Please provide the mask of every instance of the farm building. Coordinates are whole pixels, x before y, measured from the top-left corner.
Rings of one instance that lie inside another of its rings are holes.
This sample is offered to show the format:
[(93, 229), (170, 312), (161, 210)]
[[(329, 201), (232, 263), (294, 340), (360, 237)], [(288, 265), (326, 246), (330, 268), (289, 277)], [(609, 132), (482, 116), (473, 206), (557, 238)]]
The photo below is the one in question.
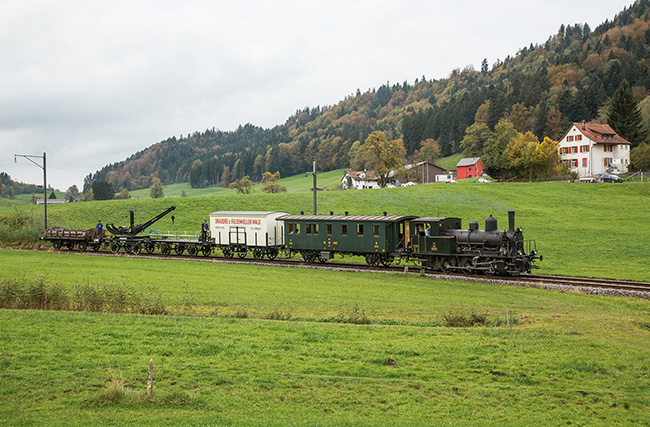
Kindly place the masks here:
[(630, 142), (621, 137), (607, 124), (581, 123), (573, 123), (559, 143), (559, 152), (562, 163), (568, 165), (571, 170), (577, 172), (580, 178), (591, 177), (597, 174), (616, 172), (627, 172), (630, 158)]
[(361, 171), (355, 171), (347, 170), (342, 179), (342, 188), (347, 190), (348, 189), (356, 189), (379, 188), (378, 179), (373, 172)]
[(476, 178), (480, 177), (483, 173), (483, 165), (480, 157), (474, 157), (470, 158), (464, 158), (460, 160), (456, 166), (457, 175), (457, 179), (472, 178)]
[(408, 170), (413, 169), (417, 170), (418, 177), (418, 181), (420, 184), (424, 184), (436, 182), (436, 176), (446, 174), (446, 170), (438, 166), (427, 161), (423, 161), (415, 164), (406, 165), (404, 168)]

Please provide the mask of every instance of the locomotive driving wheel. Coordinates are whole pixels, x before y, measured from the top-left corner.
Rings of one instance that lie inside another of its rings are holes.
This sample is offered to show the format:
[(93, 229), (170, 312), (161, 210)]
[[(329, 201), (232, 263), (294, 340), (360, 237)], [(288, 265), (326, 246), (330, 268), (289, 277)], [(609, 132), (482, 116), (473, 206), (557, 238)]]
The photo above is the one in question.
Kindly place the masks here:
[(89, 247), (95, 252), (99, 250), (101, 246), (101, 243), (90, 243)]
[(114, 253), (114, 254), (119, 252), (120, 248), (120, 244), (117, 242), (111, 242), (109, 246), (111, 252)]

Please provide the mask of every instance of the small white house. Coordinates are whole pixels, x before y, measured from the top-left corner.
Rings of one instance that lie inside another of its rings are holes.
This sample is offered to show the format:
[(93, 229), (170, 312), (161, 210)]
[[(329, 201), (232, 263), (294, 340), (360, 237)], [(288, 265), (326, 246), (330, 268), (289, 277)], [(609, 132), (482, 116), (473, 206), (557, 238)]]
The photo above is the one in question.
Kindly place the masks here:
[(373, 172), (361, 171), (355, 171), (347, 170), (342, 179), (342, 188), (346, 190), (349, 189), (357, 189), (380, 188), (378, 183), (378, 179)]
[(580, 178), (592, 177), (597, 174), (610, 173), (623, 173), (628, 171), (630, 156), (630, 142), (621, 137), (607, 124), (581, 123), (573, 123), (569, 130), (559, 142), (559, 152), (562, 163), (568, 165), (571, 170), (577, 172)]

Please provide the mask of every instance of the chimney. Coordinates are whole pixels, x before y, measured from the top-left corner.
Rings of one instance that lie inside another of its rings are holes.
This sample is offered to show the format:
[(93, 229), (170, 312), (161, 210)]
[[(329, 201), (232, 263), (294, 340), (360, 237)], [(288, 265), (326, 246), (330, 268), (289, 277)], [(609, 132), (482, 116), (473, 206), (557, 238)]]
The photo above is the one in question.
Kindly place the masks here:
[(586, 124), (584, 120), (583, 119), (582, 125), (582, 129), (585, 130), (586, 130)]

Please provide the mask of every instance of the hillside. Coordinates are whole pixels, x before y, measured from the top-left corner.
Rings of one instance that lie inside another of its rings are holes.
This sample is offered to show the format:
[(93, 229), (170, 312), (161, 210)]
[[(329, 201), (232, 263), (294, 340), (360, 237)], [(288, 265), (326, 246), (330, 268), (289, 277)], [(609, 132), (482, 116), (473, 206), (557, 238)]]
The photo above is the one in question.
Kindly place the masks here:
[(587, 24), (563, 25), (543, 43), (531, 44), (491, 66), (484, 60), (480, 70), (469, 67), (453, 70), (446, 79), (430, 80), (423, 76), (412, 83), (388, 83), (364, 92), (358, 91), (335, 105), (298, 110), (283, 124), (267, 130), (248, 123), (231, 132), (209, 129), (179, 138), (173, 137), (155, 144), (123, 161), (106, 167), (86, 179), (86, 186), (94, 179), (110, 181), (116, 190), (147, 188), (155, 175), (165, 184), (189, 182), (193, 188), (225, 184), (247, 175), (258, 181), (264, 171), (280, 171), (282, 176), (290, 176), (310, 169), (313, 159), (323, 171), (349, 167), (361, 142), (373, 131), (382, 130), (391, 138), (401, 138), (410, 156), (420, 147), (420, 142), (431, 138), (439, 142), (443, 157), (460, 152), (459, 144), (469, 126), (479, 119), (492, 127), (502, 118), (512, 122), (519, 132), (529, 130), (539, 137), (559, 138), (569, 123), (585, 120), (606, 121), (605, 111), (611, 97), (622, 81), (627, 79), (641, 105), (646, 122), (650, 121), (650, 63), (647, 58), (650, 51), (650, 0), (639, 0), (631, 6), (592, 30)]

